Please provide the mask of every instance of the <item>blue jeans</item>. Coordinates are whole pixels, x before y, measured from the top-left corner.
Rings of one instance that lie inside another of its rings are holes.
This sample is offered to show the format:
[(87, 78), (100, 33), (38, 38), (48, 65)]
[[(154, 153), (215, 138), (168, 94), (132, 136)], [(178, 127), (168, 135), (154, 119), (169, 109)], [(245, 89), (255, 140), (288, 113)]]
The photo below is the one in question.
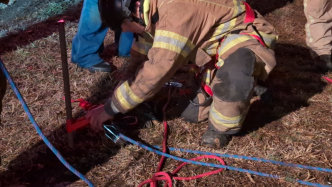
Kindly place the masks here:
[[(84, 0), (83, 6), (79, 23), (78, 30), (75, 36), (72, 41), (72, 50), (71, 61), (81, 67), (86, 68), (103, 62), (103, 59), (99, 55), (103, 49), (103, 42), (108, 31), (108, 27), (103, 27), (99, 12), (98, 5), (98, 0)], [(126, 54), (120, 54), (126, 57), (129, 53), (131, 47), (132, 41), (124, 40), (119, 44), (120, 35), (122, 35), (121, 30), (115, 30), (115, 44), (119, 45), (119, 49), (126, 52)], [(133, 40), (133, 38), (130, 39)]]
[(90, 67), (100, 63), (104, 61), (99, 55), (103, 48), (103, 42), (105, 38), (108, 28), (102, 26), (102, 22), (100, 16), (98, 6), (98, 0), (84, 0), (84, 2), (79, 22), (78, 31), (72, 41), (72, 52), (71, 61), (79, 66), (83, 68)]

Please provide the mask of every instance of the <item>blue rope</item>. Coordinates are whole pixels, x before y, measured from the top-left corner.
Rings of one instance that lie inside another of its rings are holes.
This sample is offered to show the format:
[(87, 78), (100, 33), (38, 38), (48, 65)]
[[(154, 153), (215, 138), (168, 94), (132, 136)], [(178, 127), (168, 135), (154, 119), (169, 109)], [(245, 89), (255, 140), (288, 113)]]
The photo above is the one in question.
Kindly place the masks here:
[[(146, 145), (136, 141), (120, 133), (119, 137), (126, 141), (143, 148), (147, 150), (166, 157), (183, 162), (192, 164), (205, 166), (218, 168), (222, 168), (241, 172), (248, 173), (255, 175), (277, 179), (284, 179), (278, 175), (274, 175), (245, 169), (228, 166), (221, 165), (208, 163), (195, 161), (190, 160), (164, 153), (156, 149), (146, 146)], [(295, 179), (290, 179), (293, 181), (304, 185), (320, 187), (329, 187), (328, 185), (324, 185), (317, 183), (313, 183), (301, 180)]]
[(15, 85), (14, 81), (11, 78), (9, 74), (2, 61), (0, 59), (0, 67), (7, 79), (11, 86), (13, 90), (23, 107), (28, 116), (29, 119), (33, 125), (39, 135), (45, 143), (49, 148), (56, 156), (66, 168), (67, 168), (73, 173), (84, 181), (91, 187), (93, 187), (93, 184), (87, 179), (78, 171), (74, 168), (63, 158), (59, 152), (49, 141), (42, 132), (36, 122), (24, 100), (19, 91)]
[[(314, 170), (323, 172), (327, 172), (332, 173), (332, 169), (326, 168), (315, 167), (297, 164), (287, 163), (278, 161), (263, 159), (264, 158), (251, 157), (238, 155), (224, 154), (214, 153), (201, 151), (195, 150), (186, 149), (169, 147), (167, 148), (171, 151), (177, 151), (190, 153), (194, 154), (198, 154), (211, 155), (229, 158), (243, 159), (246, 160), (258, 161), (268, 163), (270, 163), (283, 166), (293, 167), (305, 169)], [(160, 149), (160, 146), (154, 146), (155, 148)]]

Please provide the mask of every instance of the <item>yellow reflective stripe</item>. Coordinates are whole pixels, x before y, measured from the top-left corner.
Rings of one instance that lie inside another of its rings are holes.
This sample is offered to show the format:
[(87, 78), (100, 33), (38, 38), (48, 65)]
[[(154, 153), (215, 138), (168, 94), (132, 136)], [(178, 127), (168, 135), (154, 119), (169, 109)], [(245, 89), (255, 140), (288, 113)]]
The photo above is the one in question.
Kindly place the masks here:
[(240, 11), (241, 6), (238, 4), (240, 4), (239, 0), (233, 0), (234, 7), (233, 18), (230, 22), (230, 28), (233, 28), (236, 23), (237, 18), (236, 20), (237, 15), (241, 12)]
[(134, 94), (129, 85), (128, 81), (127, 81), (122, 84), (124, 85), (127, 95), (128, 93), (129, 98), (133, 100), (134, 102), (138, 104), (143, 102), (144, 100), (136, 95)]
[(242, 120), (243, 117), (240, 115), (241, 116), (229, 117), (225, 116), (220, 113), (214, 108), (213, 103), (210, 112), (209, 118), (211, 119), (218, 125), (224, 126), (230, 128), (234, 128), (240, 126), (240, 124)]
[(189, 48), (193, 49), (195, 46), (192, 42), (188, 40), (189, 39), (185, 37), (178, 34), (177, 33), (164, 30), (157, 30), (155, 34), (155, 36), (163, 36), (173, 38), (177, 40), (187, 44)]
[(243, 42), (254, 38), (250, 37), (252, 36), (242, 35), (229, 35), (231, 36), (227, 37), (225, 41), (223, 41), (221, 47), (220, 45), (219, 53), (219, 57), (225, 53), (230, 49), (236, 45)]
[(216, 41), (222, 38), (227, 30), (229, 29), (229, 26), (230, 22), (226, 22), (226, 23), (219, 25), (216, 29), (211, 38), (211, 39), (208, 40), (210, 41)]
[(119, 113), (120, 112), (116, 106), (115, 106), (113, 102), (111, 102), (111, 106), (112, 110), (116, 113)]
[(210, 84), (211, 76), (211, 71), (212, 70), (208, 69), (207, 68), (206, 72), (205, 76), (206, 75), (205, 79), (205, 83), (209, 85)]
[(220, 68), (221, 67), (224, 65), (224, 60), (220, 58), (219, 57), (217, 64), (216, 62), (216, 66)]
[[(157, 48), (161, 48), (169, 50), (175, 52), (179, 54), (181, 54), (182, 49), (176, 46), (171, 45), (166, 43), (158, 42), (154, 42), (153, 47)], [(182, 53), (182, 54), (185, 58), (188, 54), (184, 52), (182, 52)]]
[(235, 11), (233, 13), (233, 17), (236, 17), (237, 16), (245, 10), (243, 2), (242, 1), (244, 0), (233, 0), (234, 7)]
[(232, 16), (234, 17), (229, 21), (225, 23), (221, 24), (217, 27), (215, 31), (212, 35), (211, 39), (208, 40), (211, 41), (215, 41), (220, 39), (229, 31), (234, 28), (237, 21), (237, 16), (245, 11), (245, 7), (243, 3), (241, 2), (244, 0), (233, 0), (233, 5), (234, 3), (233, 9), (234, 11)]
[(204, 51), (210, 55), (211, 56), (215, 55), (217, 53), (217, 49), (219, 45), (219, 41), (217, 41), (213, 43), (212, 44), (205, 48), (204, 47)]
[(216, 50), (218, 49), (208, 49), (204, 51), (208, 54), (208, 55), (213, 56), (216, 54)]
[(259, 37), (261, 36), (261, 38), (268, 47), (271, 47), (272, 44), (275, 43), (276, 39), (277, 41), (278, 36), (274, 34), (267, 34), (263, 32), (259, 32), (259, 36), (257, 33), (257, 32), (254, 31), (254, 32), (249, 33), (255, 35)]
[(153, 46), (151, 47), (166, 49), (177, 53), (183, 56), (183, 57), (187, 57), (192, 50), (194, 49), (195, 45), (187, 38), (176, 33), (168, 31), (162, 30), (157, 30), (155, 34)]
[(119, 86), (118, 90), (117, 88), (115, 92), (116, 98), (117, 98), (119, 102), (123, 109), (124, 108), (126, 110), (132, 109), (131, 108), (132, 106), (130, 105), (121, 93), (120, 88)]
[(145, 25), (148, 26), (149, 22), (149, 18), (148, 13), (149, 15), (149, 11), (150, 5), (149, 7), (150, 3), (150, 0), (144, 0), (143, 9), (143, 13)]
[(116, 91), (116, 96), (118, 99), (120, 104), (124, 109), (128, 110), (133, 108), (137, 105), (143, 102), (143, 99), (140, 98), (133, 93), (129, 85), (128, 81), (127, 81), (120, 85), (120, 86)]

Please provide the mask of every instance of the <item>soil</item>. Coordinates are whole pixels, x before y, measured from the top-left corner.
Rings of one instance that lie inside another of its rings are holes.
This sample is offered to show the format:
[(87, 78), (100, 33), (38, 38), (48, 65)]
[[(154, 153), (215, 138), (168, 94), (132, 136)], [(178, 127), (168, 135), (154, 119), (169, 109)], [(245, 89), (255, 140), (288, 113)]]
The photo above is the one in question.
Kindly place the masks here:
[(6, 8), (0, 9), (0, 38), (6, 36), (11, 33), (17, 33), (21, 31), (26, 29), (27, 27), (40, 22), (44, 21), (71, 9), (75, 8), (82, 0), (42, 0), (44, 1), (38, 0), (16, 0), (9, 4), (10, 1), (4, 1), (3, 4), (7, 5)]
[[(207, 121), (197, 124), (185, 122), (179, 117), (179, 112), (188, 101), (187, 97), (180, 96), (175, 91), (166, 111), (169, 126), (168, 146), (228, 154), (251, 156), (285, 162), (327, 168), (332, 168), (332, 109), (332, 85), (322, 79), (322, 74), (316, 71), (308, 49), (305, 44), (303, 5), (303, 0), (288, 1), (284, 0), (250, 0), (249, 3), (261, 13), (276, 27), (279, 37), (275, 50), (278, 64), (268, 79), (269, 97), (265, 100), (258, 100), (252, 104), (242, 133), (234, 137), (226, 148), (217, 150), (200, 146), (200, 138), (207, 127)], [(74, 132), (74, 148), (68, 145), (68, 135), (65, 130), (66, 115), (62, 87), (62, 73), (57, 20), (65, 18), (68, 59), (70, 63), (71, 41), (76, 32), (82, 3), (78, 1), (44, 0), (16, 0), (14, 4), (0, 10), (0, 24), (1, 36), (0, 55), (35, 119), (45, 135), (64, 157), (71, 164), (97, 186), (137, 186), (143, 181), (150, 178), (156, 170), (160, 157), (133, 145), (118, 146), (114, 144), (101, 133), (95, 133), (87, 128)], [(1, 115), (0, 134), (0, 186), (87, 186), (84, 182), (64, 167), (42, 141), (29, 121), (14, 93), (8, 84)], [(332, 173), (307, 170), (239, 159), (223, 158), (228, 166), (236, 167), (281, 176), (280, 180), (267, 177), (227, 170), (215, 175), (191, 181), (174, 181), (174, 186), (302, 186), (295, 179), (328, 185), (332, 184)], [(71, 95), (72, 99), (84, 98), (95, 104), (103, 103), (118, 82), (118, 78), (126, 67), (128, 59), (114, 56), (111, 46), (114, 41), (114, 34), (110, 30), (105, 41), (105, 49), (102, 55), (104, 59), (114, 64), (118, 69), (111, 74), (103, 73), (92, 74), (69, 63)], [(162, 109), (168, 98), (168, 89), (163, 89), (155, 98), (131, 112), (128, 116), (137, 116), (139, 121), (137, 126), (125, 126), (122, 130), (126, 135), (150, 145), (161, 145), (164, 130), (161, 121)], [(193, 166), (187, 166), (179, 172), (179, 176), (188, 176), (195, 175), (211, 170), (212, 168)], [(163, 171), (172, 172), (179, 163), (168, 158)], [(76, 103), (72, 103), (74, 117), (82, 116), (83, 111)], [(192, 158), (198, 155), (188, 153), (170, 152), (179, 157)], [(128, 120), (120, 117), (114, 122), (122, 124)], [(324, 75), (332, 78), (332, 73)]]

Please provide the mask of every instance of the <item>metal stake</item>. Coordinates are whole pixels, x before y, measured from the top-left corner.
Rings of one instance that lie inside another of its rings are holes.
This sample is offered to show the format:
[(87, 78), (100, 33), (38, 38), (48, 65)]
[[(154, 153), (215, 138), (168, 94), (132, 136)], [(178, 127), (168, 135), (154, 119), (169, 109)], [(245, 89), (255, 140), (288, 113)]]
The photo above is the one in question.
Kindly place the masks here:
[[(67, 57), (67, 52), (65, 34), (65, 29), (64, 24), (65, 26), (65, 22), (64, 20), (60, 20), (58, 21), (59, 29), (59, 36), (60, 46), (62, 65), (62, 70), (64, 87), (65, 103), (66, 108), (66, 112), (67, 124), (68, 122), (68, 121), (73, 119), (72, 116), (72, 110), (71, 101), (70, 90), (69, 75)], [(69, 145), (72, 149), (73, 147), (73, 146), (74, 140), (73, 142), (74, 137), (73, 133), (69, 133), (68, 136)]]

